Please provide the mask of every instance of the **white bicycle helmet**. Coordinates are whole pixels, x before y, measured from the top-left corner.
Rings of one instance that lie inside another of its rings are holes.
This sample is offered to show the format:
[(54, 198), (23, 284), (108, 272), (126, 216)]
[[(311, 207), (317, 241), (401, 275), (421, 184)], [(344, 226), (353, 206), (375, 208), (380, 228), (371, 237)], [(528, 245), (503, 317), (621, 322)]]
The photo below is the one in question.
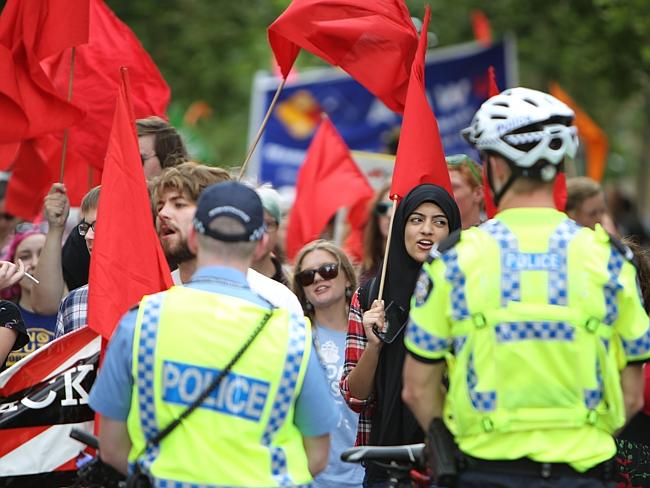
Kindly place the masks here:
[(470, 126), (462, 131), (463, 137), (480, 151), (493, 151), (510, 161), (516, 168), (520, 174), (549, 181), (554, 178), (565, 156), (574, 157), (578, 146), (577, 129), (571, 125), (575, 116), (574, 112), (565, 104), (549, 94), (527, 88), (519, 87), (506, 90), (486, 101), (476, 113)]

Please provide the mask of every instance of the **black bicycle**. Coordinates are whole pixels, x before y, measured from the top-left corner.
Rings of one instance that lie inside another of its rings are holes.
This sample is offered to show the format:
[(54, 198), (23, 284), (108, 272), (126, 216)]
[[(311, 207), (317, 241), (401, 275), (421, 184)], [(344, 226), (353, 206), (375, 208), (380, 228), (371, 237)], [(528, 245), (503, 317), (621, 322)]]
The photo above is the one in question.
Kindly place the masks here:
[[(126, 488), (126, 478), (113, 468), (102, 462), (98, 455), (95, 457), (91, 457), (84, 453), (87, 458), (82, 460), (77, 469), (77, 482), (70, 488)], [(99, 450), (99, 440), (94, 436), (82, 430), (73, 428), (69, 436), (79, 441), (96, 450)]]
[(372, 463), (385, 471), (389, 476), (386, 487), (391, 488), (425, 488), (431, 486), (431, 479), (427, 472), (426, 462), (424, 457), (425, 447), (424, 443), (399, 446), (364, 446), (348, 449), (341, 454), (341, 461), (355, 463)]

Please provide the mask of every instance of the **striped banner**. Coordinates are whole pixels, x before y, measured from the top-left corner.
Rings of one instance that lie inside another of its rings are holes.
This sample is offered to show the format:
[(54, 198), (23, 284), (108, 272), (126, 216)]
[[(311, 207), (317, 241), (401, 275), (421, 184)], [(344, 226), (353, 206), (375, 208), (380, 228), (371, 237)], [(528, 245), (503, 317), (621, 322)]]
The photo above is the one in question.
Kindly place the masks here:
[(94, 413), (87, 404), (90, 390), (95, 379), (99, 356), (101, 339), (94, 331), (85, 327), (52, 342), (21, 360), (0, 374), (0, 487), (67, 486), (75, 477), (76, 459), (85, 446), (69, 437), (72, 428), (79, 428), (93, 433)]

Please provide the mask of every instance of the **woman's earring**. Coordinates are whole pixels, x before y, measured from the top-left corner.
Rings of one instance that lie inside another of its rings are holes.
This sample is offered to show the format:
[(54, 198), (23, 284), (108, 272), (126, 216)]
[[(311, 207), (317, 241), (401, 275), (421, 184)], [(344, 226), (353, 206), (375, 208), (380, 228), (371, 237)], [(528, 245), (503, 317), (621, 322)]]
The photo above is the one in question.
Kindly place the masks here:
[(353, 294), (352, 288), (349, 285), (345, 290), (345, 296), (347, 301), (350, 302), (351, 299)]
[(305, 312), (308, 313), (313, 313), (314, 311), (313, 303), (312, 305), (310, 302), (306, 301), (304, 307)]

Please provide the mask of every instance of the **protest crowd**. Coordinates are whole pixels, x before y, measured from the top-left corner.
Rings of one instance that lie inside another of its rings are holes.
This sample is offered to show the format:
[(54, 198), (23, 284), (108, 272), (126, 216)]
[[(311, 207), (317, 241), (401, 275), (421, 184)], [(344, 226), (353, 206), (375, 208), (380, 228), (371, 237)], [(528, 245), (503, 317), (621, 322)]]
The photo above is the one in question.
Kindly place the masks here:
[[(322, 0), (294, 0), (267, 32), (281, 75), (278, 97), (301, 48), (342, 69), (403, 118), (392, 175), (371, 187), (329, 117), (322, 116), (290, 199), (242, 167), (223, 168), (218, 161), (198, 162), (183, 134), (165, 118), (170, 91), (141, 46), (110, 72), (111, 103), (86, 114), (74, 104), (86, 94), (65, 97), (62, 89), (74, 67), (69, 48), (76, 49), (79, 87), (90, 69), (105, 69), (103, 53), (74, 18), (57, 19), (69, 27), (59, 34), (34, 2), (9, 0), (0, 15), (0, 47), (10, 55), (0, 64), (21, 89), (0, 83), (0, 161), (4, 170), (0, 193), (0, 486), (313, 487), (650, 487), (650, 333), (650, 264), (641, 224), (596, 180), (567, 171), (580, 146), (574, 110), (556, 96), (524, 86), (498, 90), (493, 70), (486, 70), (486, 97), (460, 134), (470, 149), (467, 154), (446, 154), (423, 85), (429, 9), (417, 31), (403, 2), (370, 2), (335, 0), (330, 13)], [(369, 26), (345, 15), (355, 9), (374, 14), (378, 38), (360, 47), (350, 40)], [(85, 2), (90, 20), (119, 23), (100, 0)], [(366, 56), (394, 75), (381, 80), (363, 70), (357, 59)], [(71, 428), (96, 436), (96, 450), (70, 437)], [(95, 163), (79, 166), (91, 154), (100, 154)]]

